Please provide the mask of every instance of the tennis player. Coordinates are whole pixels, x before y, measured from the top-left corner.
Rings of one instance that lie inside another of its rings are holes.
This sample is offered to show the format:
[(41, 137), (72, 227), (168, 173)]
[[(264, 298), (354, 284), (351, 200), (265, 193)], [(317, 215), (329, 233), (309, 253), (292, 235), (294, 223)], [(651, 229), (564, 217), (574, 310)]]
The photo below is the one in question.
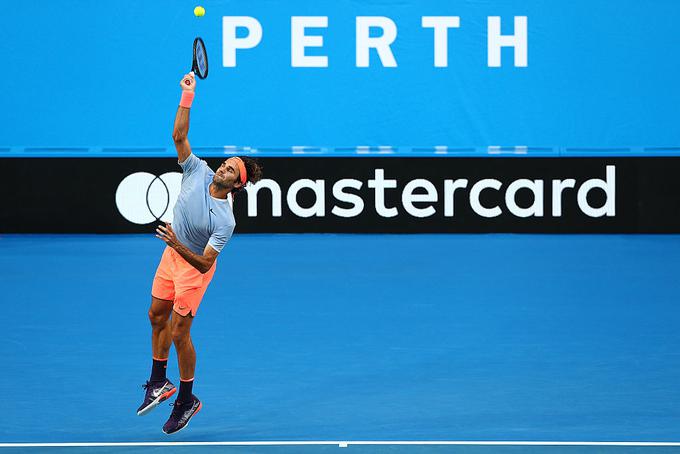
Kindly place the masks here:
[(205, 292), (215, 272), (217, 256), (231, 237), (235, 226), (235, 220), (227, 196), (241, 191), (248, 182), (257, 182), (261, 177), (261, 168), (255, 160), (245, 157), (232, 157), (223, 162), (216, 171), (212, 171), (205, 162), (192, 154), (188, 138), (190, 109), (195, 93), (195, 79), (192, 71), (181, 79), (182, 94), (174, 125), (173, 138), (183, 174), (180, 193), (173, 211), (173, 223), (158, 227), (156, 236), (167, 244), (153, 280), (151, 305), (148, 315), (151, 323), (153, 363), (151, 376), (144, 386), (146, 390), (144, 400), (137, 412), (138, 416), (146, 414), (177, 391), (176, 387), (165, 377), (170, 346), (173, 342), (177, 353), (180, 375), (179, 391), (170, 416), (162, 429), (168, 435), (183, 429), (202, 406), (201, 401), (192, 393), (196, 356), (190, 333), (191, 326)]

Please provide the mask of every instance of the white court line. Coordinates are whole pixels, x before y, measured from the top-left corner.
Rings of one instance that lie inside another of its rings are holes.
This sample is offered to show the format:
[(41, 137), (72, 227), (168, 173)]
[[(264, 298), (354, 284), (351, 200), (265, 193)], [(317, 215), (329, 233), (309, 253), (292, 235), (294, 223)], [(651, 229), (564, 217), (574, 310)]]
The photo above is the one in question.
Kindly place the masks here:
[(336, 445), (342, 448), (352, 445), (461, 445), (496, 446), (601, 446), (650, 447), (664, 447), (673, 446), (680, 447), (680, 442), (623, 442), (561, 441), (341, 441), (245, 441), (217, 442), (103, 442), (61, 443), (0, 443), (0, 448), (25, 448), (48, 447), (147, 447), (170, 446), (292, 446), (315, 445)]

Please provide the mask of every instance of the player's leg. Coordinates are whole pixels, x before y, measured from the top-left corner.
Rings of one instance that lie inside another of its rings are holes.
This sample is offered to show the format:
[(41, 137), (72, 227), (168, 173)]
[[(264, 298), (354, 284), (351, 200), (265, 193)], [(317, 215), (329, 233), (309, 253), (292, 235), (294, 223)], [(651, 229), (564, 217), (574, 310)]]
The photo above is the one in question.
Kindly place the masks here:
[(174, 433), (186, 427), (189, 421), (201, 408), (202, 404), (198, 398), (192, 393), (195, 367), (196, 361), (196, 353), (191, 338), (190, 332), (193, 321), (193, 316), (189, 313), (185, 315), (181, 315), (175, 311), (172, 316), (171, 326), (172, 332), (172, 339), (177, 353), (180, 372), (180, 389), (170, 417), (164, 425), (163, 430), (166, 434)]
[(173, 300), (165, 300), (152, 296), (152, 302), (148, 314), (152, 329), (152, 351), (154, 359), (163, 359), (167, 360), (172, 342), (170, 319), (173, 304)]
[(137, 411), (138, 416), (144, 415), (154, 409), (157, 405), (171, 397), (177, 391), (172, 382), (167, 379), (166, 373), (169, 350), (172, 342), (170, 318), (173, 302), (170, 300), (165, 300), (158, 298), (152, 296), (152, 302), (148, 314), (152, 329), (152, 345), (153, 359), (151, 375), (149, 379), (143, 386), (146, 391), (144, 400)]
[[(195, 350), (191, 338), (190, 332), (193, 321), (193, 316), (189, 314), (183, 316), (176, 312), (172, 316), (171, 327), (172, 342), (174, 343), (177, 354), (181, 381), (188, 381), (193, 380), (195, 368), (196, 358)], [(180, 394), (177, 398), (186, 397), (191, 397)]]
[(190, 333), (192, 324), (201, 302), (215, 271), (216, 264), (207, 273), (201, 274), (187, 263), (182, 265), (183, 271), (179, 273), (176, 282), (176, 295), (174, 301), (171, 325), (172, 329), (172, 339), (177, 353), (180, 372), (180, 389), (171, 415), (162, 430), (169, 435), (186, 427), (189, 421), (202, 407), (200, 400), (193, 394), (193, 383), (196, 360), (196, 355)]
[(167, 361), (172, 340), (171, 333), (170, 318), (172, 311), (174, 296), (174, 289), (172, 260), (167, 248), (164, 253), (154, 278), (152, 293), (152, 300), (148, 315), (152, 330), (152, 353), (153, 359), (151, 377), (143, 386), (146, 391), (144, 400), (137, 411), (138, 416), (146, 414), (162, 402), (166, 400), (176, 392), (176, 387), (166, 378)]

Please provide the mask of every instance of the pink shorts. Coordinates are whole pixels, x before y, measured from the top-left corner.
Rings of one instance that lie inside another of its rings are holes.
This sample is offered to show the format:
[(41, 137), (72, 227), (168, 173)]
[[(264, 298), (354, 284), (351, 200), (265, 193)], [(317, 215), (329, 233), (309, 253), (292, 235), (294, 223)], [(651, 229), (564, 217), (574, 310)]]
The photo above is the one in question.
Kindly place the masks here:
[(195, 316), (204, 294), (214, 274), (216, 267), (216, 261), (207, 273), (202, 274), (177, 253), (174, 249), (167, 247), (164, 251), (153, 281), (152, 296), (159, 299), (173, 301), (173, 310), (183, 316), (190, 314)]

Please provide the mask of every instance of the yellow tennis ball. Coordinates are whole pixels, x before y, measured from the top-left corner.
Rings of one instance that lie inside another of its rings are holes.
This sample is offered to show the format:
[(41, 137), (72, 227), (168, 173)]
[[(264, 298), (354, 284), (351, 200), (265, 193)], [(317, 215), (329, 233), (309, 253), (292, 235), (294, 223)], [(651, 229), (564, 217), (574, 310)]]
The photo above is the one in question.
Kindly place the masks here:
[(204, 16), (205, 14), (205, 9), (201, 6), (196, 6), (194, 9), (194, 15), (198, 17)]

